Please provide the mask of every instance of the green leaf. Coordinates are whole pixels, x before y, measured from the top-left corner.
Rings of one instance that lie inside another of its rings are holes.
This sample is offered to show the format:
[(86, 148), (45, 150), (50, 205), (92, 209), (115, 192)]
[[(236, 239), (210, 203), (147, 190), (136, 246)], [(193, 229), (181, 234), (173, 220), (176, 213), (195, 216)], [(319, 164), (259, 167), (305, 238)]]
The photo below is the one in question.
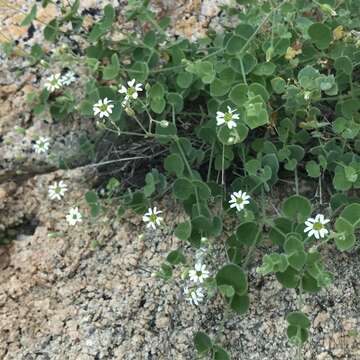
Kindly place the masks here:
[(213, 360), (230, 360), (230, 357), (226, 351), (221, 347), (217, 345), (214, 345), (213, 350)]
[(30, 11), (26, 17), (21, 21), (20, 26), (26, 27), (30, 25), (36, 18), (37, 14), (37, 4), (33, 5)]
[(286, 288), (295, 288), (298, 286), (300, 278), (299, 275), (298, 271), (297, 271), (291, 267), (289, 267), (283, 272), (277, 272), (276, 275), (277, 280)]
[(346, 176), (344, 167), (340, 165), (337, 165), (335, 168), (335, 173), (333, 179), (333, 184), (336, 190), (342, 191), (349, 190), (352, 186), (352, 182), (348, 180)]
[(247, 94), (248, 90), (248, 86), (244, 84), (238, 84), (233, 87), (229, 95), (231, 101), (238, 106), (243, 106), (247, 100), (248, 98)]
[(175, 112), (181, 112), (183, 108), (184, 102), (183, 103), (183, 98), (180, 94), (176, 93), (167, 93), (167, 99), (168, 103), (174, 107)]
[(54, 42), (56, 39), (58, 35), (59, 31), (59, 24), (57, 19), (53, 19), (48, 23), (44, 29), (44, 36), (47, 41)]
[(174, 153), (167, 156), (164, 161), (164, 166), (165, 170), (169, 172), (170, 174), (174, 174), (178, 177), (181, 177), (183, 173), (184, 169), (184, 164), (182, 159), (180, 155)]
[(223, 285), (228, 285), (233, 287), (235, 291), (238, 295), (243, 295), (247, 290), (247, 277), (245, 273), (238, 265), (234, 264), (227, 264), (218, 271), (216, 275), (216, 281), (218, 286)]
[(284, 272), (287, 268), (289, 264), (287, 258), (284, 254), (273, 253), (269, 255), (265, 255), (263, 258), (263, 262), (261, 267), (257, 268), (257, 272), (263, 275), (265, 275), (272, 272)]
[(174, 195), (177, 199), (184, 200), (188, 199), (189, 197), (193, 192), (193, 187), (192, 183), (189, 179), (185, 178), (178, 178), (174, 183), (173, 187), (173, 191)]
[(241, 295), (238, 294), (240, 293), (235, 293), (235, 294), (230, 301), (230, 305), (231, 309), (235, 311), (238, 314), (244, 314), (248, 311), (250, 303), (250, 299), (248, 295), (247, 294)]
[(310, 328), (311, 323), (307, 316), (304, 313), (300, 312), (292, 312), (288, 314), (286, 319), (289, 324), (294, 326), (298, 326), (303, 329), (307, 329)]
[(186, 71), (195, 74), (199, 77), (200, 77), (203, 83), (206, 84), (210, 84), (215, 78), (215, 72), (213, 63), (209, 61), (203, 61), (199, 60), (194, 63), (188, 64), (187, 68), (186, 66)]
[(184, 264), (186, 263), (186, 259), (182, 251), (178, 250), (173, 250), (175, 251), (172, 251), (168, 254), (166, 259), (167, 261), (168, 262), (173, 265), (177, 265), (181, 263)]
[(308, 32), (309, 35), (314, 44), (320, 49), (323, 50), (329, 47), (330, 44), (332, 40), (332, 34), (331, 30), (327, 25), (320, 23), (314, 23), (309, 27)]
[(229, 39), (226, 45), (226, 49), (229, 54), (235, 54), (241, 51), (246, 42), (246, 41), (243, 37), (236, 35), (232, 35)]
[(302, 269), (306, 262), (307, 258), (306, 252), (304, 250), (304, 246), (302, 241), (297, 237), (293, 235), (289, 235), (284, 245), (284, 249), (288, 257), (288, 261), (290, 265), (294, 268), (299, 271)]
[(269, 233), (269, 237), (274, 244), (277, 245), (283, 245), (286, 239), (286, 235), (292, 231), (292, 229), (293, 223), (287, 218), (279, 218), (274, 220), (274, 224), (271, 228), (270, 232)]
[(151, 99), (150, 104), (151, 110), (158, 114), (161, 114), (164, 110), (166, 106), (166, 102), (164, 98), (153, 98), (155, 99)]
[(316, 178), (320, 177), (321, 173), (320, 165), (313, 160), (309, 161), (308, 161), (305, 166), (307, 173), (309, 177)]
[(201, 200), (205, 201), (209, 199), (211, 195), (211, 191), (209, 187), (208, 187), (206, 183), (200, 180), (194, 180), (192, 181), (194, 188), (196, 188), (198, 192), (198, 194)]
[(244, 120), (246, 124), (247, 125), (248, 125), (250, 129), (254, 129), (258, 127), (262, 126), (268, 123), (268, 114), (266, 109), (265, 108), (263, 101), (259, 95), (257, 96), (246, 103), (246, 115)]
[(347, 56), (339, 56), (341, 57), (337, 57), (335, 61), (334, 66), (337, 72), (342, 72), (348, 75), (351, 75), (353, 70), (353, 66), (351, 61), (349, 57)]
[(226, 297), (229, 298), (230, 298), (235, 295), (235, 291), (233, 287), (230, 285), (219, 285), (218, 288), (221, 294)]
[(339, 217), (344, 219), (354, 226), (355, 230), (356, 229), (360, 227), (360, 203), (352, 203), (344, 208), (340, 214)]
[(257, 223), (249, 221), (250, 222), (245, 222), (243, 223), (237, 228), (236, 233), (236, 237), (240, 243), (241, 243), (248, 246), (252, 246), (259, 242), (260, 237), (261, 233), (260, 234), (260, 229)]
[(310, 201), (306, 198), (302, 196), (298, 195), (293, 195), (285, 200), (283, 204), (282, 208), (284, 215), (290, 219), (298, 222), (299, 223), (303, 223), (310, 216), (312, 211), (312, 207)]
[(273, 89), (276, 94), (283, 94), (286, 90), (286, 81), (280, 77), (276, 77), (271, 80), (271, 84)]
[(198, 332), (194, 335), (194, 339), (195, 347), (199, 354), (204, 354), (209, 353), (212, 348), (213, 345), (211, 340), (209, 336), (202, 332)]
[(180, 223), (179, 223), (175, 229), (175, 236), (181, 240), (185, 241), (188, 240), (191, 234), (192, 228), (191, 223), (188, 219), (187, 221)]
[(351, 166), (344, 166), (344, 170), (345, 176), (348, 181), (353, 183), (357, 181), (358, 177), (358, 170)]
[(180, 72), (179, 72), (176, 78), (176, 83), (179, 87), (183, 89), (187, 89), (191, 84), (193, 80), (193, 76), (191, 73), (184, 71)]
[(210, 85), (210, 92), (211, 96), (216, 97), (220, 97), (225, 95), (229, 92), (231, 84), (230, 83), (223, 80), (218, 79), (214, 79), (214, 80)]
[(127, 69), (129, 77), (132, 78), (136, 79), (139, 82), (144, 83), (147, 78), (148, 78), (149, 74), (149, 69), (148, 64), (144, 62), (138, 61), (139, 62), (135, 62), (128, 70)]
[(95, 191), (89, 191), (85, 193), (85, 198), (88, 204), (94, 204), (98, 202), (98, 197)]
[(103, 73), (103, 79), (106, 80), (111, 80), (116, 78), (119, 73), (120, 69), (120, 65), (118, 57), (118, 56), (116, 53), (111, 56), (111, 63), (104, 68)]
[(159, 98), (163, 98), (165, 94), (164, 88), (162, 84), (158, 82), (152, 86), (149, 91), (149, 96), (153, 99)]
[(340, 251), (347, 251), (351, 249), (352, 249), (355, 244), (356, 240), (356, 236), (352, 233), (349, 233), (344, 232), (336, 234), (335, 239), (335, 243), (337, 247)]
[(257, 96), (257, 95), (261, 96), (264, 101), (265, 102), (269, 100), (270, 96), (268, 92), (264, 86), (258, 83), (253, 83), (248, 87), (248, 91), (249, 95), (251, 98)]

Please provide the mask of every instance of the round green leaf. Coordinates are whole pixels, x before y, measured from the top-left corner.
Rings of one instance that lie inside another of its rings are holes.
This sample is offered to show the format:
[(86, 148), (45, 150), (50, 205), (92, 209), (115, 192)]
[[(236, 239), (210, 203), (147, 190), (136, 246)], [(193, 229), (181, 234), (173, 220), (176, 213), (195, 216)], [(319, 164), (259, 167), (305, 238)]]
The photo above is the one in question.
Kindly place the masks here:
[(248, 295), (247, 294), (243, 295), (238, 295), (240, 294), (236, 293), (235, 294), (231, 300), (230, 301), (230, 305), (231, 309), (235, 311), (238, 314), (244, 314), (248, 311), (250, 303), (250, 299)]
[(193, 192), (193, 187), (192, 183), (189, 179), (185, 178), (179, 178), (174, 182), (173, 186), (173, 190), (174, 196), (178, 199), (182, 200), (186, 200)]
[(351, 249), (355, 244), (356, 240), (356, 236), (352, 233), (339, 233), (341, 234), (337, 234), (335, 238), (335, 243), (337, 247), (340, 251), (346, 251)]
[(309, 27), (308, 32), (309, 35), (314, 44), (320, 49), (322, 50), (328, 48), (332, 40), (332, 34), (331, 30), (327, 25), (320, 23), (314, 23)]
[(340, 214), (339, 218), (340, 217), (345, 219), (354, 226), (355, 230), (356, 229), (360, 226), (360, 203), (352, 203), (344, 208)]
[(300, 312), (293, 312), (289, 314), (288, 314), (286, 319), (289, 324), (294, 326), (298, 326), (303, 329), (307, 329), (310, 328), (311, 323), (307, 316), (304, 313)]
[(209, 352), (212, 348), (212, 342), (209, 336), (202, 332), (197, 332), (194, 336), (194, 341), (196, 349), (200, 354), (204, 354)]
[(182, 159), (180, 155), (176, 153), (174, 153), (167, 156), (164, 161), (164, 166), (165, 170), (169, 172), (170, 174), (174, 174), (178, 177), (182, 176), (184, 169), (184, 164)]
[(180, 88), (184, 89), (188, 88), (191, 84), (193, 80), (193, 76), (191, 73), (184, 71), (180, 72), (179, 72), (176, 78), (176, 83)]
[(248, 86), (244, 84), (237, 84), (239, 85), (235, 85), (232, 89), (229, 96), (231, 101), (238, 106), (242, 106), (247, 101), (248, 97), (247, 92), (248, 94)]
[(336, 59), (334, 65), (335, 69), (339, 72), (343, 72), (348, 75), (351, 75), (353, 70), (353, 66), (351, 61), (349, 57), (347, 56), (341, 56), (337, 58)]
[(238, 295), (243, 295), (247, 290), (247, 277), (245, 273), (238, 265), (234, 264), (227, 264), (220, 269), (216, 275), (216, 281), (218, 286), (223, 285), (229, 285), (233, 287), (235, 291)]
[(189, 221), (184, 221), (186, 222), (179, 223), (175, 229), (175, 236), (180, 239), (185, 241), (186, 240), (190, 237), (192, 229), (191, 222)]
[(310, 216), (312, 211), (312, 207), (310, 201), (306, 198), (302, 196), (298, 195), (293, 195), (285, 200), (282, 207), (283, 212), (285, 216), (292, 220), (296, 221), (300, 223), (304, 222)]
[(250, 246), (254, 245), (259, 241), (260, 237), (260, 230), (258, 224), (254, 222), (247, 222), (243, 223), (237, 228), (236, 232), (236, 236), (239, 242), (245, 245)]

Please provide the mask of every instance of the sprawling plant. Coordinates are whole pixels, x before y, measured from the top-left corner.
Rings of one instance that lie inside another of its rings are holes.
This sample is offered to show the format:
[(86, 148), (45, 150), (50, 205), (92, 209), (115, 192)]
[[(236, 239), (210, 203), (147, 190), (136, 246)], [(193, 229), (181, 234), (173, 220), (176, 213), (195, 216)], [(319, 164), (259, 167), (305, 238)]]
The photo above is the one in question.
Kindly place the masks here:
[[(241, 8), (223, 9), (239, 24), (216, 33), (209, 29), (207, 36), (195, 42), (168, 37), (169, 18), (156, 19), (145, 1), (130, 1), (126, 12), (128, 19), (137, 20), (138, 32), (117, 36), (116, 11), (110, 4), (104, 8), (102, 18), (86, 33), (82, 28), (83, 17), (78, 14), (79, 1), (62, 9), (63, 15), (51, 21), (44, 29), (45, 40), (58, 44), (78, 32), (87, 46), (76, 51), (66, 44), (58, 47), (52, 55), (46, 54), (40, 44), (33, 45), (29, 56), (33, 65), (66, 69), (53, 74), (45, 81), (42, 92), (30, 95), (36, 115), (48, 108), (55, 121), (64, 121), (74, 112), (96, 123), (100, 131), (114, 133), (120, 137), (150, 140), (160, 143), (166, 151), (163, 163), (146, 174), (143, 188), (120, 191), (120, 182), (113, 178), (107, 185), (107, 191), (118, 196), (120, 214), (129, 208), (141, 215), (148, 228), (153, 230), (165, 224), (160, 210), (152, 205), (153, 197), (169, 192), (183, 206), (186, 218), (174, 228), (174, 234), (183, 241), (184, 246), (169, 253), (156, 275), (166, 281), (172, 279), (174, 267), (180, 267), (186, 298), (196, 306), (217, 294), (223, 298), (225, 306), (235, 314), (245, 314), (249, 307), (248, 272), (258, 244), (266, 244), (269, 249), (257, 271), (259, 277), (272, 273), (285, 288), (295, 289), (298, 299), (298, 308), (286, 315), (288, 339), (299, 348), (308, 338), (310, 320), (302, 311), (305, 293), (314, 293), (331, 284), (332, 276), (326, 269), (320, 251), (325, 244), (334, 242), (339, 251), (349, 251), (354, 247), (360, 223), (360, 204), (357, 191), (360, 187), (360, 88), (358, 80), (360, 59), (360, 13), (357, 0), (328, 0), (310, 1), (300, 0), (253, 2), (240, 0)], [(217, 359), (230, 359), (228, 353), (205, 333), (199, 332), (193, 337), (198, 354)], [(92, 191), (85, 195), (93, 217), (100, 217), (105, 209), (97, 193)], [(76, 78), (81, 73), (83, 99), (75, 97), (70, 86)], [(71, 226), (84, 219), (78, 207), (72, 207), (67, 217)], [(53, 198), (61, 199), (65, 192), (63, 185), (55, 184), (51, 190)], [(37, 9), (35, 5), (22, 24), (27, 26), (36, 19)], [(212, 269), (209, 259), (216, 258), (224, 262)], [(44, 140), (40, 152), (49, 151), (49, 139)], [(194, 257), (187, 255), (189, 244), (196, 249)], [(276, 201), (276, 190), (284, 198), (281, 205)], [(303, 190), (305, 181), (312, 190)]]

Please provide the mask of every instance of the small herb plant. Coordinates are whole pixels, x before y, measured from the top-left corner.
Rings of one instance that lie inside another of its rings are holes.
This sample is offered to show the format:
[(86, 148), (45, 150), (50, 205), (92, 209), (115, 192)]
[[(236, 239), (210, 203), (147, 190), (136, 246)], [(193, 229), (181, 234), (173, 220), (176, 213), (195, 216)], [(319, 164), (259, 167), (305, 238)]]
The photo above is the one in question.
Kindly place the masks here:
[[(42, 90), (29, 96), (35, 115), (49, 109), (54, 121), (66, 121), (72, 113), (79, 113), (86, 121), (94, 121), (102, 132), (112, 132), (120, 137), (153, 139), (167, 151), (162, 163), (146, 175), (143, 188), (122, 190), (120, 182), (112, 178), (106, 188), (119, 205), (118, 215), (129, 209), (142, 216), (148, 229), (155, 230), (164, 223), (161, 210), (154, 206), (153, 199), (170, 191), (175, 200), (183, 206), (186, 219), (174, 227), (174, 234), (183, 241), (183, 247), (170, 252), (155, 275), (169, 282), (176, 266), (181, 269), (185, 297), (196, 307), (216, 296), (223, 297), (224, 307), (232, 311), (233, 316), (246, 314), (250, 304), (248, 274), (256, 247), (267, 244), (269, 249), (257, 271), (259, 276), (274, 274), (283, 287), (296, 290), (299, 306), (286, 316), (288, 338), (296, 347), (301, 358), (301, 346), (309, 337), (310, 320), (303, 312), (304, 294), (318, 292), (332, 282), (333, 275), (328, 272), (321, 257), (321, 248), (332, 243), (341, 251), (349, 251), (354, 247), (360, 223), (360, 203), (357, 191), (360, 187), (360, 88), (359, 81), (360, 47), (360, 10), (356, 0), (329, 0), (309, 1), (299, 0), (254, 2), (237, 0), (242, 9), (228, 7), (223, 10), (239, 24), (217, 33), (209, 29), (206, 37), (193, 42), (181, 38), (175, 39), (168, 36), (169, 18), (157, 19), (148, 6), (149, 1), (130, 0), (126, 13), (128, 20), (137, 20), (137, 33), (123, 34), (121, 40), (113, 40), (112, 34), (117, 34), (116, 11), (110, 4), (104, 8), (102, 18), (87, 32), (83, 31), (78, 1), (62, 6), (62, 16), (51, 21), (44, 29), (44, 39), (58, 45), (52, 55), (46, 54), (40, 44), (34, 44), (29, 55), (31, 65), (51, 69), (72, 69), (59, 71), (44, 81)], [(198, 355), (218, 360), (231, 358), (219, 343), (200, 331), (193, 336)], [(91, 216), (96, 219), (105, 211), (98, 194), (92, 191), (85, 194)], [(78, 53), (61, 41), (74, 34), (81, 35), (86, 46)], [(74, 204), (66, 218), (71, 226), (85, 220), (78, 206)], [(214, 244), (221, 244), (223, 264), (211, 269), (207, 260), (215, 255)], [(49, 187), (49, 196), (59, 201), (67, 189), (63, 181)], [(34, 146), (38, 154), (49, 151), (51, 139), (40, 137)], [(22, 24), (28, 26), (36, 20), (37, 8), (35, 4)], [(279, 208), (274, 197), (276, 188), (282, 193), (293, 192), (283, 199)], [(77, 98), (71, 90), (83, 83), (82, 98)], [(192, 259), (184, 250), (190, 245), (196, 250)], [(312, 191), (303, 191), (303, 182), (311, 184)]]

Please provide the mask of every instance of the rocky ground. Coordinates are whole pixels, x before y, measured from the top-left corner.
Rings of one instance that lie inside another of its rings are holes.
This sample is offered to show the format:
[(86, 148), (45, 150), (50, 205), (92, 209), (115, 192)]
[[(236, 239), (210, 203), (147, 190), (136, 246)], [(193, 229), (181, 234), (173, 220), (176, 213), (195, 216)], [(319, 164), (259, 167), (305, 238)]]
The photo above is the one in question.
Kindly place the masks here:
[[(95, 185), (97, 178), (95, 168), (82, 167), (87, 159), (82, 159), (74, 170), (57, 170), (57, 161), (35, 155), (31, 147), (33, 139), (38, 135), (50, 136), (57, 153), (70, 150), (77, 152), (77, 139), (84, 133), (93, 132), (92, 126), (77, 120), (70, 124), (52, 124), (49, 119), (38, 119), (31, 116), (25, 100), (27, 93), (40, 85), (33, 70), (24, 67), (23, 60), (17, 58), (10, 61), (1, 60), (0, 77), (0, 237), (16, 239), (0, 249), (0, 360), (85, 360), (108, 359), (141, 360), (195, 360), (192, 336), (195, 331), (203, 330), (215, 337), (223, 315), (223, 307), (220, 298), (210, 299), (198, 308), (186, 302), (183, 295), (183, 285), (180, 281), (166, 283), (151, 276), (169, 251), (177, 248), (179, 242), (169, 231), (145, 232), (139, 215), (127, 214), (122, 220), (115, 220), (111, 213), (101, 225), (86, 221), (80, 226), (69, 228), (65, 220), (65, 215), (70, 205), (76, 202), (83, 208), (83, 194)], [(311, 337), (305, 348), (305, 359), (314, 360), (346, 359), (353, 360), (360, 359), (360, 250), (341, 254), (330, 245), (323, 253), (328, 269), (334, 273), (334, 284), (319, 294), (306, 296), (304, 311), (312, 318)], [(296, 308), (296, 297), (294, 291), (282, 289), (272, 276), (262, 277), (254, 272), (266, 247), (257, 252), (250, 275), (251, 309), (245, 317), (236, 316), (225, 321), (221, 344), (231, 352), (233, 359), (252, 360), (294, 360), (295, 350), (288, 343), (285, 332), (286, 328), (285, 314)], [(178, 7), (171, 1), (157, 1), (153, 6), (172, 14), (175, 34), (194, 35), (186, 32), (195, 25), (199, 35), (211, 22), (216, 24), (220, 21), (219, 1), (188, 1)], [(40, 35), (37, 31), (30, 40), (25, 30), (17, 25), (21, 16), (7, 9), (0, 16), (6, 36), (18, 40), (21, 46), (30, 46)], [(49, 201), (47, 194), (48, 185), (62, 178), (71, 186), (63, 202)], [(165, 222), (170, 225), (177, 222), (180, 215), (169, 199), (164, 199), (159, 205), (165, 211)], [(108, 2), (80, 1), (83, 9), (101, 7)], [(41, 14), (45, 22), (55, 16), (58, 8), (52, 6)], [(23, 0), (13, 2), (25, 10), (27, 5)], [(209, 264), (214, 273), (219, 264)]]

